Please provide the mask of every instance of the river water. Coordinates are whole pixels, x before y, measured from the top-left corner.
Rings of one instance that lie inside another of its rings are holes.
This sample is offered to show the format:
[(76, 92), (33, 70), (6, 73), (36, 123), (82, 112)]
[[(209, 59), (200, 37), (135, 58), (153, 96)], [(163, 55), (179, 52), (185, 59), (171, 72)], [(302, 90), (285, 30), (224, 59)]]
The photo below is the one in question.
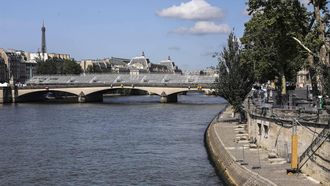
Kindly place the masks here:
[(189, 94), (185, 96), (179, 96), (179, 102), (175, 104), (159, 104), (159, 96), (144, 96), (110, 97), (105, 98), (103, 103), (89, 104), (51, 104), (39, 103), (0, 105), (0, 185), (222, 185), (222, 181), (217, 176), (208, 159), (203, 140), (203, 134), (209, 122), (218, 112), (224, 108), (224, 99), (197, 94)]

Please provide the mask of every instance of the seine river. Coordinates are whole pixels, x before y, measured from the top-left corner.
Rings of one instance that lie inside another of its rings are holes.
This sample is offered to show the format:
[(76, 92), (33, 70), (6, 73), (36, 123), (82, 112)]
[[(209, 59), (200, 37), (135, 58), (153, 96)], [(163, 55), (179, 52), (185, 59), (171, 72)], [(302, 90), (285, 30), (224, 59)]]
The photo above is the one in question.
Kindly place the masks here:
[(110, 97), (105, 98), (103, 103), (89, 104), (48, 104), (44, 103), (0, 105), (0, 185), (223, 185), (222, 181), (218, 178), (208, 159), (203, 140), (205, 130), (209, 122), (218, 112), (224, 108), (224, 99), (198, 94), (189, 94), (185, 96), (179, 96), (179, 103), (173, 104), (159, 104), (159, 96), (144, 96)]

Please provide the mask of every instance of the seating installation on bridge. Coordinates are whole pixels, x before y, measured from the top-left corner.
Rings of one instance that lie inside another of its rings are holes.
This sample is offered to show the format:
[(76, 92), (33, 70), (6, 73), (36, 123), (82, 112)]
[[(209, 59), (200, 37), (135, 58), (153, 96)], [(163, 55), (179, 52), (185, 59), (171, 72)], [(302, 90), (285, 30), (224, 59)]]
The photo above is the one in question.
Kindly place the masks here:
[(141, 74), (137, 75), (123, 74), (87, 74), (85, 75), (70, 75), (66, 76), (58, 75), (44, 75), (34, 76), (26, 82), (26, 86), (18, 87), (15, 91), (15, 98), (16, 102), (20, 102), (29, 101), (46, 94), (50, 92), (62, 92), (77, 98), (77, 102), (94, 102), (103, 100), (103, 95), (111, 90), (122, 89), (134, 89), (144, 91), (150, 94), (155, 94), (160, 96), (160, 101), (165, 103), (168, 102), (177, 102), (177, 94), (190, 91), (202, 91), (209, 94), (213, 92), (212, 87), (215, 80), (215, 76), (184, 75), (174, 74)]

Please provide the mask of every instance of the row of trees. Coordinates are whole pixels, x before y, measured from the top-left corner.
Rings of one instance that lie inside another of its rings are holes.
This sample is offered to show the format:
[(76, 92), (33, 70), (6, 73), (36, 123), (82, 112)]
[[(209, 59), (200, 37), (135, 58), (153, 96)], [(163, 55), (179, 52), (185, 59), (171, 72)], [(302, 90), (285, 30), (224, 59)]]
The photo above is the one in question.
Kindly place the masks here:
[(216, 54), (219, 62), (219, 67), (220, 74), (217, 80), (217, 94), (227, 99), (237, 112), (242, 112), (242, 102), (250, 90), (254, 82), (264, 83), (270, 80), (274, 80), (279, 91), (282, 95), (286, 93), (286, 81), (295, 82), (298, 71), (304, 68), (308, 69), (312, 77), (313, 92), (315, 96), (320, 95), (326, 95), (330, 96), (330, 69), (328, 61), (326, 59), (329, 53), (328, 47), (326, 43), (326, 38), (329, 38), (329, 24), (330, 16), (327, 6), (328, 0), (310, 0), (313, 10), (309, 12), (298, 0), (273, 0), (269, 1), (261, 0), (251, 0), (247, 1), (249, 13), (252, 17), (245, 25), (245, 31), (243, 37), (240, 39), (242, 46), (232, 32), (229, 36), (227, 45), (221, 52)]
[(37, 64), (37, 74), (64, 74), (62, 75), (71, 74), (79, 74), (83, 71), (82, 70), (80, 66), (77, 62), (72, 59), (51, 58), (50, 58), (45, 61), (43, 61), (39, 60)]
[[(82, 73), (82, 71), (81, 67), (75, 60), (71, 59), (51, 58), (48, 59), (44, 61), (40, 60), (38, 60), (38, 64), (37, 73), (40, 74), (78, 74)], [(108, 68), (103, 68), (97, 64), (92, 64), (87, 67), (86, 72), (87, 73), (99, 73), (112, 72), (110, 67)]]

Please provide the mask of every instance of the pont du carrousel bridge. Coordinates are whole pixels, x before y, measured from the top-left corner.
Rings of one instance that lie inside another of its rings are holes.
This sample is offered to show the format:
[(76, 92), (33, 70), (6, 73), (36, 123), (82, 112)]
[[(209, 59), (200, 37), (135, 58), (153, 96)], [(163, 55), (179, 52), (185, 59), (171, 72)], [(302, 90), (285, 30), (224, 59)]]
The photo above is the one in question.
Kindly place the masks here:
[(137, 75), (123, 74), (88, 74), (86, 75), (70, 75), (66, 76), (52, 75), (44, 75), (34, 76), (26, 82), (26, 86), (17, 87), (13, 93), (15, 102), (21, 102), (39, 100), (45, 97), (45, 95), (55, 94), (59, 94), (75, 98), (77, 102), (96, 102), (103, 101), (103, 94), (109, 93), (111, 91), (119, 89), (129, 89), (143, 91), (150, 94), (154, 94), (160, 96), (160, 102), (166, 103), (167, 102), (177, 102), (177, 94), (193, 91), (199, 91), (208, 94), (213, 93), (212, 86), (215, 80), (215, 76), (184, 75), (174, 74), (141, 74)]

